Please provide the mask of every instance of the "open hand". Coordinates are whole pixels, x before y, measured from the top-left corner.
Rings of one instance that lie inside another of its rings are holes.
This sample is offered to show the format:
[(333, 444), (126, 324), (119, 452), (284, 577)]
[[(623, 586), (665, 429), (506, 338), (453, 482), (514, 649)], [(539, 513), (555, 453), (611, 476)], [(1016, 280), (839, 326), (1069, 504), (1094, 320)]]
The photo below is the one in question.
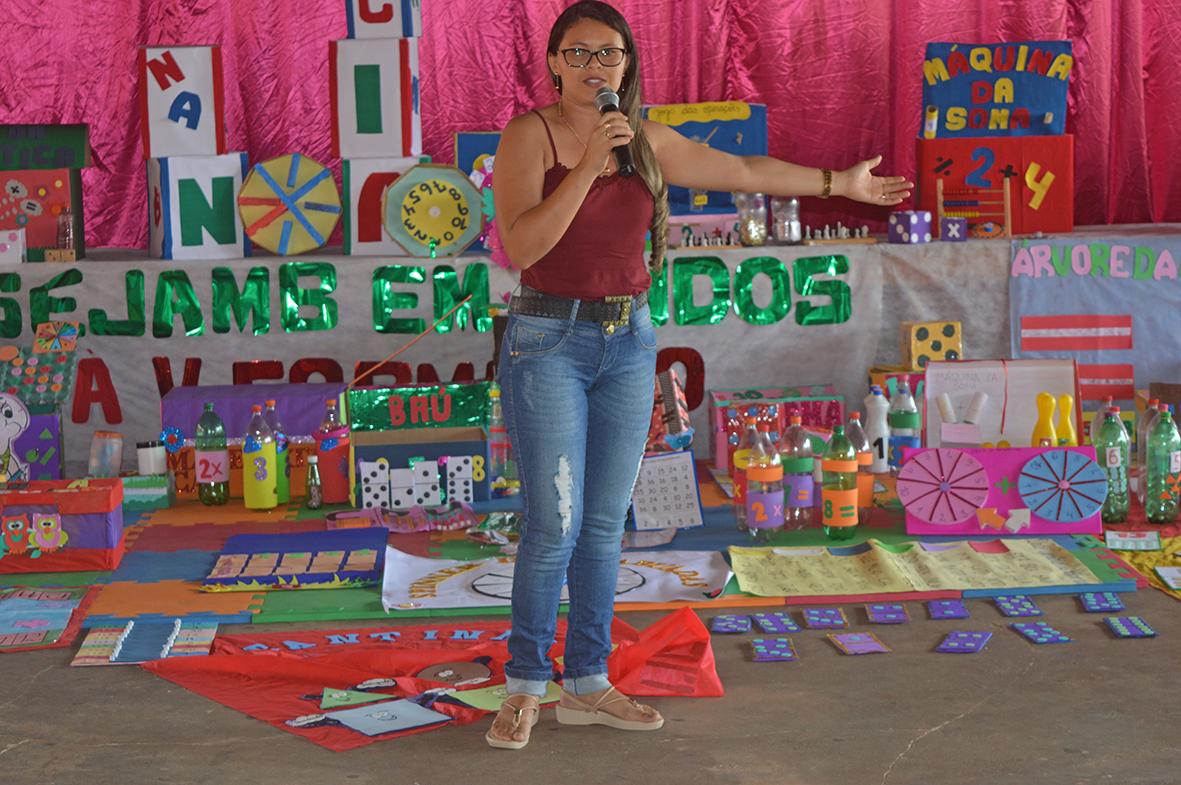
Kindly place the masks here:
[(882, 162), (882, 156), (878, 155), (874, 158), (863, 161), (840, 173), (844, 186), (840, 193), (847, 198), (861, 202), (879, 205), (896, 205), (910, 196), (910, 191), (913, 187), (913, 183), (900, 176), (875, 176), (871, 171)]

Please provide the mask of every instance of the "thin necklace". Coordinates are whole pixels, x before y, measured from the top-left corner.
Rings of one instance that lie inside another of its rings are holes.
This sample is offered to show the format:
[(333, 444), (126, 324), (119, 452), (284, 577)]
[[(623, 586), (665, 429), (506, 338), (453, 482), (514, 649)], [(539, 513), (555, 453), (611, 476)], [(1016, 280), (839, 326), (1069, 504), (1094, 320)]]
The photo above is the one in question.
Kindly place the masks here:
[[(587, 143), (582, 140), (575, 130), (570, 124), (564, 115), (562, 102), (559, 99), (558, 106), (558, 112), (559, 118), (568, 129), (574, 137), (583, 147), (585, 151), (588, 147)], [(602, 177), (611, 174), (610, 162), (607, 162), (599, 176)]]

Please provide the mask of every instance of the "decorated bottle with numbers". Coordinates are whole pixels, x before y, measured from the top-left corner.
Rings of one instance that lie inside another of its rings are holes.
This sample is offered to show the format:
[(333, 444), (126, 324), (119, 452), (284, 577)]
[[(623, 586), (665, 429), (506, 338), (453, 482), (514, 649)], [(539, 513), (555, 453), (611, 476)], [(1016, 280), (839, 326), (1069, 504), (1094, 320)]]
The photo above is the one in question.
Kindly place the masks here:
[(890, 428), (890, 444), (889, 463), (891, 467), (896, 469), (902, 465), (904, 447), (917, 448), (921, 446), (920, 432), (921, 425), (917, 407), (907, 377), (899, 379), (897, 389), (891, 399), (888, 420)]
[(871, 472), (873, 456), (872, 447), (867, 435), (862, 426), (860, 412), (851, 412), (846, 427), (846, 436), (852, 444), (856, 453), (858, 468), (857, 482), (858, 488), (858, 502), (860, 519), (865, 521), (873, 505), (874, 478)]
[(1146, 517), (1150, 523), (1165, 524), (1175, 522), (1178, 514), (1178, 485), (1181, 481), (1181, 438), (1170, 411), (1162, 410), (1150, 433), (1147, 451), (1147, 496), (1145, 502)]
[(737, 522), (738, 531), (747, 531), (746, 509), (745, 505), (746, 481), (745, 471), (758, 440), (757, 419), (753, 416), (743, 416), (744, 433), (733, 455), (730, 474), (732, 480), (733, 498), (733, 507)]
[(265, 401), (264, 419), (274, 435), (276, 447), (277, 469), (277, 499), (279, 504), (287, 504), (290, 500), (290, 470), (288, 450), (288, 438), (276, 410), (276, 400), (270, 399)]
[(275, 438), (262, 413), (262, 407), (255, 404), (252, 408), (252, 416), (243, 442), (242, 453), (243, 488), (245, 506), (250, 509), (272, 509), (278, 504), (277, 483), (277, 459)]
[(195, 468), (198, 497), (203, 504), (210, 506), (227, 504), (229, 496), (229, 462), (224, 425), (220, 417), (214, 412), (214, 403), (205, 403), (204, 410), (196, 425), (195, 436)]
[(1102, 424), (1098, 428), (1093, 440), (1099, 462), (1104, 469), (1108, 479), (1108, 493), (1101, 512), (1103, 523), (1120, 523), (1125, 521), (1128, 515), (1129, 505), (1127, 472), (1129, 457), (1129, 440), (1120, 418), (1120, 407), (1109, 404)]
[(865, 415), (864, 430), (872, 451), (872, 459), (870, 471), (875, 474), (884, 474), (889, 472), (889, 454), (890, 428), (888, 420), (890, 405), (883, 394), (881, 386), (873, 385), (870, 389), (870, 394), (864, 399)]
[(342, 423), (338, 412), (336, 399), (327, 399), (324, 418), (319, 429), (315, 435), (320, 476), (323, 490), (323, 502), (329, 504), (340, 504), (348, 502), (350, 495), (349, 468), (349, 428)]
[(784, 476), (785, 504), (784, 513), (785, 517), (784, 528), (788, 530), (803, 529), (811, 524), (814, 501), (814, 482), (813, 473), (814, 459), (811, 438), (802, 425), (802, 418), (799, 414), (790, 416), (790, 423), (781, 440), (779, 450)]
[(856, 450), (845, 434), (845, 427), (838, 425), (834, 429), (822, 462), (822, 524), (826, 535), (832, 540), (848, 540), (854, 538), (859, 520), (858, 513), (857, 465)]
[(766, 542), (773, 538), (774, 534), (784, 528), (784, 501), (783, 468), (779, 452), (770, 437), (770, 424), (762, 423), (757, 426), (758, 437), (746, 470), (747, 487), (745, 498), (747, 527), (751, 537), (758, 542)]

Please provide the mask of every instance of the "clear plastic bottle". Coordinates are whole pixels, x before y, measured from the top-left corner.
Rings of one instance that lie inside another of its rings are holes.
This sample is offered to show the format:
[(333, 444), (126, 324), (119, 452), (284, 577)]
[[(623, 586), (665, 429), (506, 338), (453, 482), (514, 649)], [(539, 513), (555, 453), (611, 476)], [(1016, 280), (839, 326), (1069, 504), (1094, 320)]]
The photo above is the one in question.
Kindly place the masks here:
[(765, 423), (757, 425), (758, 437), (746, 470), (747, 490), (745, 497), (746, 519), (751, 538), (759, 542), (768, 542), (784, 528), (783, 469), (780, 456), (770, 436), (770, 424)]
[(847, 437), (843, 425), (834, 427), (822, 464), (823, 472), (822, 495), (822, 520), (825, 533), (832, 540), (849, 540), (855, 536), (858, 522), (857, 466), (855, 449)]
[(1147, 455), (1147, 495), (1145, 506), (1147, 521), (1156, 524), (1167, 524), (1176, 521), (1178, 513), (1178, 496), (1170, 479), (1181, 474), (1181, 437), (1170, 412), (1163, 406), (1149, 436)]
[(489, 391), (490, 405), (489, 434), (490, 469), (488, 473), (491, 483), (492, 495), (496, 497), (515, 495), (520, 488), (511, 452), (511, 446), (503, 417), (500, 388), (493, 382)]
[(788, 530), (804, 529), (812, 523), (815, 485), (813, 475), (814, 459), (811, 438), (802, 425), (802, 418), (798, 415), (792, 415), (779, 446), (781, 462), (784, 473), (785, 501), (784, 513), (785, 517), (784, 528)]
[(890, 427), (888, 421), (890, 406), (879, 385), (873, 385), (870, 389), (870, 393), (864, 400), (866, 418), (864, 429), (873, 451), (871, 471), (876, 474), (884, 474), (889, 472), (889, 455)]
[(858, 468), (857, 478), (859, 515), (860, 520), (866, 520), (873, 505), (873, 496), (874, 480), (872, 472), (873, 449), (866, 433), (861, 425), (860, 412), (851, 412), (844, 433), (855, 449)]
[(733, 490), (733, 505), (739, 531), (747, 531), (746, 510), (745, 502), (746, 482), (745, 470), (758, 440), (757, 419), (753, 416), (748, 415), (743, 417), (744, 433), (733, 455), (730, 472)]
[(1093, 441), (1100, 466), (1104, 468), (1108, 482), (1108, 493), (1101, 512), (1103, 523), (1122, 523), (1127, 519), (1129, 508), (1128, 483), (1127, 471), (1129, 458), (1129, 440), (1119, 416), (1120, 410), (1119, 406), (1109, 405), (1102, 423), (1098, 428)]
[(198, 497), (203, 504), (208, 506), (223, 505), (227, 503), (229, 496), (229, 459), (226, 441), (224, 423), (214, 410), (214, 403), (205, 403), (204, 411), (198, 420), (195, 431), (195, 463)]
[(891, 400), (888, 418), (890, 429), (890, 450), (889, 463), (891, 467), (897, 469), (902, 464), (902, 450), (907, 447), (916, 448), (921, 446), (920, 432), (921, 424), (917, 407), (910, 388), (909, 378), (904, 377), (899, 380), (897, 390)]
[(1147, 493), (1147, 467), (1148, 463), (1147, 450), (1152, 430), (1155, 426), (1160, 414), (1160, 404), (1159, 399), (1150, 399), (1148, 407), (1140, 418), (1137, 425), (1137, 472), (1136, 492), (1137, 498), (1141, 505), (1145, 504)]
[(287, 504), (290, 500), (290, 471), (288, 451), (288, 438), (276, 410), (276, 399), (269, 399), (265, 401), (264, 419), (274, 435), (276, 447), (276, 459), (277, 499), (279, 504)]
[(307, 458), (308, 463), (305, 484), (305, 506), (309, 509), (320, 509), (323, 504), (323, 494), (318, 465), (318, 458), (315, 454)]
[(327, 399), (324, 419), (315, 437), (317, 444), (317, 452), (324, 504), (341, 504), (349, 501), (350, 489), (348, 460), (349, 448), (349, 428), (341, 422), (337, 409), (337, 399)]
[(252, 409), (252, 416), (244, 439), (242, 452), (243, 488), (245, 506), (249, 509), (271, 509), (278, 505), (276, 448), (274, 436), (263, 415), (261, 406), (255, 405)]

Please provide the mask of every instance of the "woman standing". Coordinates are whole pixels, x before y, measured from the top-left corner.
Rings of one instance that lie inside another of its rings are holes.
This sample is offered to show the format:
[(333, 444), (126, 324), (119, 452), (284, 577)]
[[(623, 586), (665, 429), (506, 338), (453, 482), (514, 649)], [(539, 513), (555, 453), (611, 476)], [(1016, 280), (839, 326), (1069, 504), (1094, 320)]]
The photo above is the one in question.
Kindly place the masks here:
[[(662, 265), (668, 222), (667, 183), (703, 190), (846, 197), (887, 206), (899, 203), (912, 185), (900, 177), (875, 177), (870, 172), (880, 159), (863, 162), (843, 172), (802, 167), (767, 157), (738, 157), (704, 147), (659, 124), (643, 120), (639, 62), (631, 31), (621, 14), (606, 3), (587, 1), (570, 6), (555, 20), (547, 45), (547, 62), (558, 97), (556, 103), (514, 118), (505, 128), (496, 157), (495, 207), (501, 240), (508, 257), (522, 271), (520, 292), (512, 298), (499, 371), (505, 415), (521, 479), (525, 514), (514, 577), (506, 700), (485, 737), (492, 747), (517, 749), (526, 745), (553, 670), (549, 658), (563, 585), (570, 593), (563, 690), (556, 714), (560, 724), (602, 724), (625, 730), (657, 730), (664, 724), (661, 714), (616, 692), (606, 676), (623, 528), (651, 417), (657, 343), (647, 304), (650, 270)], [(603, 87), (619, 95), (619, 111), (599, 112), (594, 100)], [(636, 173), (620, 172), (614, 150), (626, 147), (632, 154)], [(642, 253), (649, 230), (653, 249), (646, 265)]]

